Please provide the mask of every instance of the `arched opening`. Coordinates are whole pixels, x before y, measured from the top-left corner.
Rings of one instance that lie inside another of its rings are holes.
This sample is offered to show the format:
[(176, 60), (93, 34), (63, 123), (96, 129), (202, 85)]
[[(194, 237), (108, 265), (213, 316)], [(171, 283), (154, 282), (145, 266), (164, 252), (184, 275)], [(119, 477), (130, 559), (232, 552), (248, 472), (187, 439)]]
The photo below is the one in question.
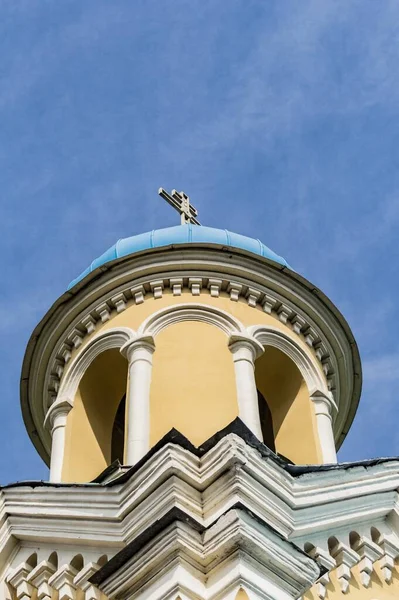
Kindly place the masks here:
[(102, 554), (97, 561), (97, 564), (101, 567), (103, 567), (108, 561), (108, 556), (106, 554)]
[(374, 543), (379, 544), (383, 538), (384, 537), (380, 534), (382, 533), (375, 527), (373, 525), (370, 529), (370, 534), (371, 538)]
[(335, 550), (336, 550), (339, 545), (339, 541), (338, 540), (335, 536), (332, 536), (328, 538), (328, 549), (331, 555), (332, 553), (332, 556)]
[(51, 553), (48, 559), (48, 562), (56, 569), (58, 569), (58, 555), (56, 551), (55, 551)]
[(74, 556), (70, 563), (71, 566), (78, 571), (82, 570), (84, 565), (84, 560), (82, 555), (80, 554)]
[(273, 425), (272, 416), (270, 409), (262, 393), (258, 389), (258, 405), (261, 427), (263, 439), (264, 444), (275, 453), (275, 445)]
[(352, 549), (356, 549), (360, 541), (360, 536), (357, 532), (353, 531), (351, 531), (349, 535), (349, 542), (350, 546)]
[(274, 450), (296, 464), (310, 464), (319, 463), (321, 459), (314, 409), (306, 383), (300, 371), (292, 359), (279, 349), (268, 345), (264, 352), (257, 360), (255, 364), (255, 376), (257, 389), (266, 402), (260, 402), (260, 416), (263, 436), (270, 441), (273, 429)]
[(63, 481), (85, 482), (93, 480), (112, 462), (113, 451), (123, 458), (123, 426), (121, 431), (120, 421), (123, 416), (123, 403), (121, 404), (126, 392), (127, 384), (128, 363), (117, 347), (105, 351), (97, 356), (87, 369), (80, 382), (73, 403), (73, 407), (68, 416), (66, 429), (65, 458), (62, 476)]
[(112, 433), (111, 450), (111, 463), (117, 460), (123, 465), (124, 459), (125, 428), (126, 402), (126, 396), (125, 394), (119, 404), (114, 421)]
[(31, 554), (27, 560), (26, 561), (26, 562), (30, 567), (35, 568), (37, 565), (37, 554), (36, 552), (32, 554)]

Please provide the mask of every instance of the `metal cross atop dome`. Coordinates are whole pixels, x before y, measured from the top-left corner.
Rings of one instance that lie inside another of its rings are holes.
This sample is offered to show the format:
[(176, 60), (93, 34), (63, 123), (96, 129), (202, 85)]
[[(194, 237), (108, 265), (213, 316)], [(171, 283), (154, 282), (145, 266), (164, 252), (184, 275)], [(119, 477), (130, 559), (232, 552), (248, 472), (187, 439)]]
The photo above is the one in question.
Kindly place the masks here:
[(190, 204), (190, 198), (183, 191), (179, 192), (172, 190), (171, 195), (162, 188), (159, 188), (158, 192), (160, 196), (164, 199), (176, 210), (180, 213), (181, 217), (181, 224), (183, 225), (191, 223), (197, 225), (201, 225), (199, 221), (197, 220), (198, 212), (193, 205)]

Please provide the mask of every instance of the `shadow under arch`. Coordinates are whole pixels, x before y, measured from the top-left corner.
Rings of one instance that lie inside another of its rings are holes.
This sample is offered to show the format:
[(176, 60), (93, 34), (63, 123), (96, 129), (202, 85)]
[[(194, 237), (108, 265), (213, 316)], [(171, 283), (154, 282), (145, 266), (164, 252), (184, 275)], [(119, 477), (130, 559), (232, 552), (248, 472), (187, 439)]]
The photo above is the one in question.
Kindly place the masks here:
[[(57, 402), (67, 398), (71, 408), (67, 418), (65, 440), (64, 459), (62, 469), (62, 480), (68, 482), (88, 482), (98, 476), (112, 462), (112, 447), (113, 429), (119, 405), (126, 392), (128, 375), (128, 362), (120, 351), (122, 346), (137, 337), (135, 332), (129, 328), (122, 327), (110, 329), (93, 338), (87, 346), (74, 359), (61, 384)], [(123, 447), (117, 451), (123, 463)], [(123, 436), (119, 436), (119, 443), (123, 444)]]
[[(63, 481), (84, 482), (94, 480), (112, 461), (112, 454), (117, 442), (119, 457), (123, 463), (123, 441), (124, 423), (119, 423), (121, 415), (118, 411), (122, 399), (126, 394), (128, 375), (128, 363), (125, 357), (120, 353), (119, 348), (111, 348), (105, 350), (92, 361), (81, 378), (73, 400), (73, 406), (67, 418), (63, 473)], [(115, 422), (119, 430), (122, 435), (115, 434)]]
[(118, 406), (114, 420), (112, 432), (111, 445), (111, 463), (117, 460), (122, 464), (124, 464), (125, 430), (126, 426), (125, 424), (126, 412), (126, 394), (124, 394)]
[(260, 414), (262, 432), (267, 426), (265, 419), (271, 419), (275, 446), (275, 451), (297, 464), (319, 463), (321, 459), (321, 455), (315, 413), (311, 397), (311, 392), (316, 389), (323, 390), (328, 394), (327, 383), (321, 372), (311, 359), (295, 340), (279, 329), (264, 325), (248, 327), (248, 332), (264, 347), (264, 352), (255, 362), (255, 377), (257, 388), (265, 400), (270, 412), (270, 416)]
[(258, 406), (263, 442), (269, 449), (275, 452), (275, 439), (273, 425), (272, 414), (268, 404), (261, 392), (257, 389), (258, 397)]
[(116, 349), (120, 350), (122, 346), (135, 339), (137, 335), (135, 331), (126, 327), (118, 327), (109, 329), (95, 336), (87, 345), (75, 358), (71, 360), (71, 365), (64, 373), (60, 384), (60, 388), (57, 397), (57, 402), (64, 398), (69, 400), (72, 405), (80, 382), (89, 367), (98, 356), (107, 350)]
[(84, 560), (82, 554), (78, 553), (80, 554), (75, 555), (70, 562), (70, 565), (79, 572), (80, 571), (83, 569), (84, 565)]
[(30, 567), (34, 568), (37, 566), (38, 562), (38, 557), (36, 552), (34, 552), (27, 558), (26, 562)]
[(300, 372), (307, 386), (310, 393), (317, 389), (327, 394), (328, 390), (327, 382), (321, 371), (297, 342), (296, 340), (288, 335), (283, 331), (275, 327), (263, 325), (248, 326), (248, 333), (252, 336), (265, 347), (273, 347), (279, 350), (288, 356), (296, 366)]

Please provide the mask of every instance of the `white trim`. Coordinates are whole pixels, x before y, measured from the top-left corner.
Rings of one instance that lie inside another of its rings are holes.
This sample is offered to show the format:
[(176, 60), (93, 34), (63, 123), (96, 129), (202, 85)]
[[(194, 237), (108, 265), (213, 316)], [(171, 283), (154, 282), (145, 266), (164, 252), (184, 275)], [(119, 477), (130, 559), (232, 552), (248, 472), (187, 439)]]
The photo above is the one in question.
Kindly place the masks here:
[[(368, 571), (377, 560), (391, 578), (395, 560), (399, 554), (398, 519), (399, 460), (370, 466), (354, 465), (349, 469), (329, 470), (292, 477), (270, 458), (265, 457), (231, 433), (200, 458), (173, 444), (166, 445), (151, 457), (122, 484), (106, 488), (100, 485), (35, 487), (29, 485), (4, 488), (0, 496), (0, 512), (4, 516), (0, 539), (0, 558), (9, 578), (35, 551), (39, 564), (54, 551), (59, 555), (59, 570), (79, 552), (84, 558), (84, 563), (97, 562), (102, 553), (111, 556), (142, 533), (174, 506), (182, 509), (208, 529), (206, 535), (209, 541), (215, 540), (214, 549), (217, 555), (224, 530), (226, 543), (236, 541), (262, 543), (262, 538), (257, 537), (257, 525), (239, 528), (223, 526), (221, 517), (239, 502), (253, 515), (259, 517), (284, 538), (312, 553), (312, 546), (328, 567), (334, 567), (333, 558), (341, 568), (339, 582), (347, 591), (352, 584), (351, 570), (355, 564)], [(195, 532), (183, 541), (196, 553)], [(348, 546), (350, 532), (358, 532), (360, 542)], [(382, 538), (370, 540), (370, 527), (378, 528)], [(17, 555), (12, 554), (11, 540), (20, 545)], [(335, 535), (338, 543), (329, 548), (328, 538)], [(151, 560), (149, 551), (145, 550), (143, 564)], [(170, 551), (168, 540), (165, 536), (165, 552)], [(233, 564), (226, 561), (226, 574)], [(157, 560), (158, 553), (154, 547), (153, 558)], [(367, 579), (363, 576), (361, 585), (367, 585)], [(383, 541), (389, 539), (389, 548)], [(381, 548), (383, 557), (375, 545)]]
[(319, 569), (313, 560), (251, 515), (241, 510), (231, 509), (201, 535), (188, 524), (182, 523), (173, 524), (137, 551), (125, 564), (106, 579), (99, 587), (111, 598), (126, 597), (128, 593), (146, 600), (165, 600), (177, 586), (201, 600), (214, 600), (224, 598), (226, 593), (240, 585), (252, 590), (261, 600), (291, 600), (308, 590), (319, 575)]
[(169, 306), (154, 313), (143, 322), (138, 329), (138, 335), (149, 335), (156, 336), (165, 328), (177, 322), (190, 321), (197, 321), (207, 323), (215, 326), (222, 330), (226, 335), (231, 335), (235, 333), (241, 333), (245, 331), (244, 326), (232, 315), (225, 311), (203, 303), (184, 303), (170, 306)]
[(58, 399), (50, 408), (46, 416), (45, 427), (49, 422), (51, 429), (52, 443), (51, 452), (50, 475), (50, 482), (60, 482), (62, 479), (62, 472), (65, 448), (65, 442), (67, 418), (69, 413), (72, 408), (73, 404), (69, 399)]
[(317, 388), (325, 391), (326, 395), (328, 392), (327, 382), (317, 367), (307, 354), (295, 340), (295, 339), (281, 330), (268, 325), (256, 325), (248, 327), (248, 333), (264, 347), (269, 346), (275, 347), (284, 353), (295, 363), (307, 385), (309, 391)]
[(314, 406), (316, 417), (319, 441), (323, 459), (323, 463), (328, 464), (337, 463), (337, 456), (334, 439), (332, 422), (333, 420), (333, 414), (337, 411), (337, 407), (332, 397), (331, 393), (326, 393), (319, 390), (315, 390), (311, 392), (310, 398)]
[(76, 394), (80, 381), (90, 365), (100, 354), (107, 350), (116, 348), (120, 349), (123, 345), (137, 338), (135, 333), (132, 329), (125, 327), (119, 327), (106, 330), (94, 337), (81, 353), (76, 358), (70, 368), (65, 374), (60, 386), (57, 399), (68, 398), (73, 405)]
[[(112, 296), (108, 293), (105, 301), (93, 308), (89, 313), (77, 320), (56, 354), (48, 374), (49, 382), (48, 388), (50, 394), (57, 393), (60, 380), (66, 364), (70, 358), (72, 348), (78, 348), (86, 335), (91, 335), (95, 329), (98, 320), (104, 322), (110, 319), (112, 308), (119, 312), (126, 309), (129, 302), (133, 301), (137, 304), (143, 302), (146, 288), (155, 300), (161, 298), (163, 289), (168, 287), (173, 290), (173, 295), (181, 295), (184, 284), (187, 289), (191, 290), (192, 294), (198, 296), (208, 288), (211, 296), (218, 297), (222, 288), (229, 292), (231, 300), (237, 301), (240, 295), (247, 300), (249, 306), (255, 308), (261, 304), (264, 310), (277, 318), (292, 329), (298, 335), (302, 335), (309, 347), (314, 348), (317, 358), (320, 362), (327, 378), (331, 390), (335, 390), (335, 369), (328, 346), (323, 340), (323, 336), (315, 327), (299, 314), (297, 309), (278, 298), (272, 297), (262, 289), (258, 289), (245, 285), (228, 280), (224, 283), (222, 279), (214, 279), (207, 276), (193, 277), (187, 276), (178, 278), (166, 277), (157, 281), (149, 281), (132, 289), (129, 287)], [(138, 297), (136, 292), (140, 287), (141, 291)]]
[(233, 356), (236, 380), (237, 398), (239, 410), (239, 416), (245, 424), (255, 435), (261, 441), (263, 441), (258, 402), (258, 395), (255, 377), (255, 360), (263, 351), (262, 345), (255, 339), (248, 335), (234, 334), (230, 337), (229, 344), (229, 348)]
[(81, 380), (91, 363), (104, 351), (115, 348), (120, 348), (138, 337), (132, 329), (122, 327), (107, 330), (93, 338), (80, 355), (78, 355), (65, 375), (54, 403), (49, 408), (44, 421), (44, 427), (50, 429), (51, 435), (50, 482), (61, 482), (65, 447), (65, 432), (68, 414), (73, 407), (78, 387)]
[(126, 429), (127, 433), (124, 454), (125, 454), (124, 465), (134, 465), (150, 450), (150, 392), (152, 369), (152, 356), (155, 349), (154, 337), (146, 335), (129, 341), (121, 348), (121, 353), (128, 358), (129, 366), (129, 373), (126, 404)]
[(270, 346), (278, 349), (288, 356), (294, 363), (300, 372), (307, 386), (310, 399), (313, 403), (316, 416), (317, 430), (322, 456), (323, 463), (337, 463), (337, 458), (333, 430), (333, 406), (337, 411), (337, 407), (328, 389), (326, 381), (314, 363), (307, 354), (295, 340), (279, 329), (268, 326), (260, 325), (256, 325), (248, 328), (249, 333), (261, 344), (265, 347)]
[[(169, 306), (153, 314), (144, 321), (138, 329), (138, 334), (145, 336), (156, 336), (164, 329), (176, 323), (187, 321), (194, 321), (206, 323), (217, 327), (229, 337), (229, 347), (233, 356), (236, 380), (237, 397), (240, 417), (252, 432), (262, 441), (262, 434), (259, 415), (257, 392), (254, 374), (254, 362), (256, 358), (263, 350), (261, 344), (255, 339), (246, 333), (246, 329), (242, 323), (226, 311), (201, 303), (187, 303)], [(137, 454), (132, 451), (128, 455), (130, 459), (127, 464), (133, 464), (144, 455), (144, 444), (141, 451)]]

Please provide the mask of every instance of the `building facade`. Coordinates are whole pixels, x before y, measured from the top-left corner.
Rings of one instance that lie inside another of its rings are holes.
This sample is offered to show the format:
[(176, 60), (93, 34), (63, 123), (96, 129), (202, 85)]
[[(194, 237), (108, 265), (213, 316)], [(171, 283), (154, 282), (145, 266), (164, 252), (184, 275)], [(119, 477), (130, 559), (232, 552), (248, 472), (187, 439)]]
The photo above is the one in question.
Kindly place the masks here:
[(50, 470), (49, 481), (13, 483), (1, 489), (0, 597), (11, 600), (275, 600), (348, 598), (367, 600), (399, 598), (399, 556), (398, 513), (399, 463), (396, 459), (337, 464), (336, 453), (351, 426), (361, 394), (361, 366), (356, 344), (347, 322), (327, 297), (260, 242), (228, 231), (199, 226), (190, 211), (179, 226), (120, 240), (75, 280), (37, 326), (28, 344), (21, 376), (21, 404), (28, 435)]

